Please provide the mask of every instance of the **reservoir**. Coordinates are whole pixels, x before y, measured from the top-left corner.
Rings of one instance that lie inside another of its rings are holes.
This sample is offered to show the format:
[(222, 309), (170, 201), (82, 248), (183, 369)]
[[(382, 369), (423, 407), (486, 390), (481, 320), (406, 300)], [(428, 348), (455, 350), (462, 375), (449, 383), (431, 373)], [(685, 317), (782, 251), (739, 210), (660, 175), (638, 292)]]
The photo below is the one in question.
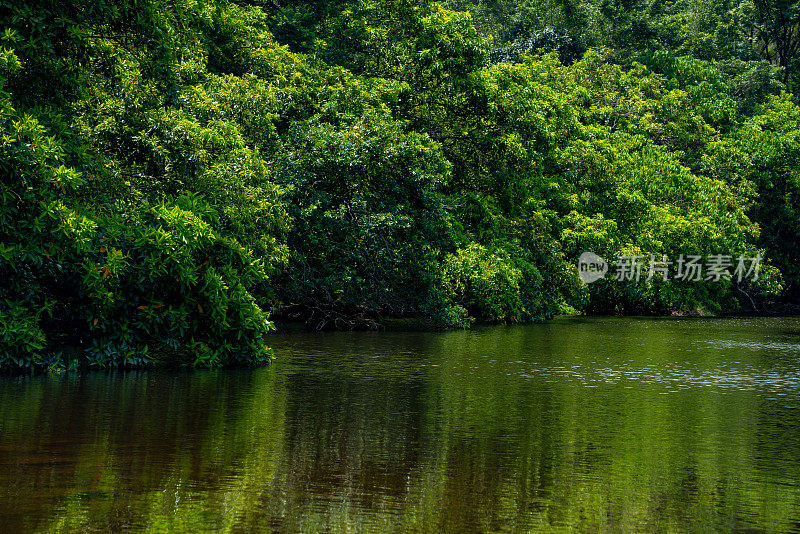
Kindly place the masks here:
[(800, 532), (800, 318), (683, 319), (579, 317), (520, 327), (480, 327), (469, 331), (284, 334), (272, 338), (276, 359), (268, 368), (213, 371), (145, 371), (0, 378), (0, 530), (7, 532), (628, 532), (641, 531)]

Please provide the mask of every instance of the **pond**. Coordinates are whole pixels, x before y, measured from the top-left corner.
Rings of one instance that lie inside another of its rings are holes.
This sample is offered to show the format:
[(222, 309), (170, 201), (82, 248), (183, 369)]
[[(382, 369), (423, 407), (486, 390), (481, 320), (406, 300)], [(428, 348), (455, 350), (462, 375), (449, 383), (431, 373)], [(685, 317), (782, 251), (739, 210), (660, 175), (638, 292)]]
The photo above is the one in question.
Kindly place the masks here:
[(281, 335), (272, 339), (278, 360), (265, 369), (204, 372), (145, 372), (0, 379), (0, 530), (5, 532), (326, 531), (370, 532), (637, 531), (800, 531), (800, 319), (750, 318), (712, 319), (569, 318), (526, 327), (496, 327), (446, 333), (341, 333)]

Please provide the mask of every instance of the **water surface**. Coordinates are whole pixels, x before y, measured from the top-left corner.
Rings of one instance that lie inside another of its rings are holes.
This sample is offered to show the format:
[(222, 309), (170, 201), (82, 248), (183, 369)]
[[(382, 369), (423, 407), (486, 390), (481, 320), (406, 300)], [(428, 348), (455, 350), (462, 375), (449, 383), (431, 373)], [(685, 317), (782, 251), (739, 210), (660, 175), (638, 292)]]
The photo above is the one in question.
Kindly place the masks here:
[(217, 531), (368, 532), (683, 531), (800, 532), (800, 319), (641, 319), (583, 318), (515, 328), (483, 328), (468, 332), (295, 334), (273, 338), (278, 360), (270, 368), (240, 371), (103, 373), (75, 376), (0, 379), (0, 532), (114, 532)]

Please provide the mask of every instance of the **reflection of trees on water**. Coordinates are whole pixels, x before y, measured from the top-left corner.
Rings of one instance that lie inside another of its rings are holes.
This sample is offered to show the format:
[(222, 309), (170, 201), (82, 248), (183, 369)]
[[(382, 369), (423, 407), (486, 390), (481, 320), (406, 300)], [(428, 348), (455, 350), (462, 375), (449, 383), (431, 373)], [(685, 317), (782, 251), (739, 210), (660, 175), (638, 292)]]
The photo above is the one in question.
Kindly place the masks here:
[(355, 334), (289, 338), (293, 353), (270, 369), (255, 372), (96, 376), (78, 380), (39, 379), (0, 388), (0, 499), (18, 511), (5, 524), (39, 530), (178, 529), (317, 531), (460, 531), (545, 530), (572, 527), (582, 530), (682, 530), (687, 524), (721, 531), (749, 527), (780, 531), (789, 530), (800, 514), (796, 485), (800, 471), (800, 430), (795, 426), (797, 394), (770, 398), (756, 387), (718, 390), (695, 381), (683, 390), (672, 382), (636, 381), (608, 369), (640, 369), (667, 364), (689, 376), (711, 376), (723, 369), (730, 373), (789, 373), (795, 363), (767, 349), (744, 351), (719, 343), (696, 344), (697, 338), (770, 340), (770, 330), (760, 325), (725, 327), (723, 323), (593, 320), (526, 328), (500, 328), (443, 334)]

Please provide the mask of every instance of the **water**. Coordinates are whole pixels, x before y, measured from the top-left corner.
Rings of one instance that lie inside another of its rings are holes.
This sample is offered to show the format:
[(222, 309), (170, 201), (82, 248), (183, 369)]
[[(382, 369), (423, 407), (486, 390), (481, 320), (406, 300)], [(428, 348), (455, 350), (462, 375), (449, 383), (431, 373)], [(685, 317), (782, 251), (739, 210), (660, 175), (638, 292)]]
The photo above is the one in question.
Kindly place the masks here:
[(800, 319), (562, 319), (546, 325), (446, 333), (349, 333), (279, 336), (272, 341), (279, 359), (269, 369), (192, 373), (158, 372), (0, 379), (0, 532), (268, 531), (347, 532), (693, 531), (800, 532)]

